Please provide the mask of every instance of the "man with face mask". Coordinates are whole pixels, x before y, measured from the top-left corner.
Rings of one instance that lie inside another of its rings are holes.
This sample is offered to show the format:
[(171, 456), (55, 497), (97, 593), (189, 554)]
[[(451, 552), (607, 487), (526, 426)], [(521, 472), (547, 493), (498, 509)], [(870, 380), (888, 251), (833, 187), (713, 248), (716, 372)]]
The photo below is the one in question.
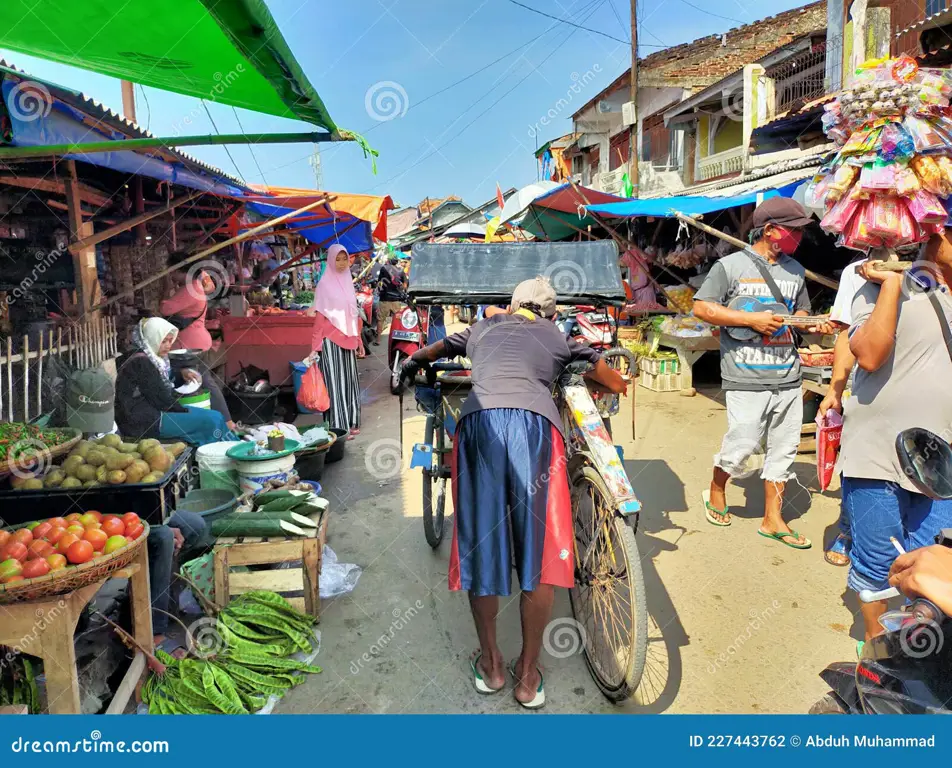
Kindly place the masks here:
[(812, 221), (801, 205), (791, 199), (776, 197), (763, 202), (754, 212), (750, 237), (753, 253), (735, 252), (716, 262), (695, 298), (694, 313), (697, 318), (717, 326), (751, 328), (759, 334), (753, 341), (739, 341), (723, 330), (720, 335), (722, 385), (726, 395), (728, 427), (720, 452), (715, 457), (712, 483), (704, 495), (705, 516), (713, 526), (730, 526), (731, 518), (726, 498), (726, 485), (732, 476), (743, 475), (748, 458), (767, 446), (761, 476), (765, 484), (765, 513), (758, 533), (796, 549), (808, 549), (812, 542), (787, 526), (781, 514), (785, 483), (792, 477), (791, 466), (796, 456), (802, 424), (801, 367), (794, 335), (772, 312), (747, 312), (727, 307), (735, 297), (752, 297), (768, 303), (777, 303), (773, 293), (780, 291), (789, 314), (809, 315), (811, 306), (806, 287), (804, 268), (792, 258), (802, 238), (802, 229)]

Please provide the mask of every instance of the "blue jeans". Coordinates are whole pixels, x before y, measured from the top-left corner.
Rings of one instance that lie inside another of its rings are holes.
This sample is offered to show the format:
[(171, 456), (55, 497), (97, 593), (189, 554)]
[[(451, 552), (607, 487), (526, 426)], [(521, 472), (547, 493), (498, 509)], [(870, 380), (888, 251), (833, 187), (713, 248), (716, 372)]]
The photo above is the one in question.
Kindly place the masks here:
[(842, 482), (843, 506), (849, 520), (852, 537), (851, 562), (847, 585), (856, 592), (865, 589), (876, 591), (888, 588), (888, 572), (898, 553), (889, 537), (893, 537), (908, 551), (933, 544), (934, 538), (943, 528), (952, 527), (952, 501), (933, 501), (924, 495), (908, 491), (892, 482), (844, 477)]
[(228, 429), (224, 416), (217, 411), (186, 406), (186, 412), (162, 412), (159, 430), (159, 437), (179, 439), (192, 445), (202, 446), (213, 442), (238, 440), (236, 436)]
[(206, 523), (199, 514), (181, 511), (173, 513), (165, 525), (151, 527), (147, 542), (149, 563), (151, 602), (153, 609), (152, 621), (154, 634), (164, 634), (168, 627), (169, 617), (161, 611), (168, 611), (169, 605), (174, 553), (174, 535), (171, 529), (178, 528), (185, 539), (179, 556), (194, 554), (199, 550), (210, 545)]

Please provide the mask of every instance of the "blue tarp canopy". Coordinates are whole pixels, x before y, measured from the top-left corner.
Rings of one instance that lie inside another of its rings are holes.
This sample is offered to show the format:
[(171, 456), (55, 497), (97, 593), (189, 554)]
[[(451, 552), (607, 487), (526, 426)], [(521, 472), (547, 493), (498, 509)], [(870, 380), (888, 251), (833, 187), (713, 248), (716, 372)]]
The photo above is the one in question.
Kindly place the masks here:
[(676, 211), (693, 217), (730, 208), (751, 204), (756, 204), (760, 201), (778, 196), (787, 196), (774, 189), (730, 197), (679, 196), (649, 199), (636, 199), (624, 202), (586, 206), (586, 210), (603, 216), (624, 218), (641, 216), (672, 217)]
[[(326, 205), (302, 213), (288, 220), (283, 226), (292, 229), (312, 243), (320, 245), (325, 248), (334, 243), (338, 243), (344, 246), (350, 254), (373, 251), (372, 223), (349, 214), (336, 211)], [(246, 208), (269, 219), (292, 213), (296, 209), (258, 202), (246, 202)]]

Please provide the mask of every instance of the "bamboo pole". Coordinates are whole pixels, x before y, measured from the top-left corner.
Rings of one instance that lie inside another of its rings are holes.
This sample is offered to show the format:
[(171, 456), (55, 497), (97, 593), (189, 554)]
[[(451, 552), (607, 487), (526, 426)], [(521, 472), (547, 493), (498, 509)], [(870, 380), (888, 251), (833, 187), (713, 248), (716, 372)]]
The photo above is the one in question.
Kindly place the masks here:
[(205, 192), (197, 192), (154, 211), (142, 213), (86, 238), (77, 241), (69, 245), (70, 252), (78, 252), (84, 248), (91, 247), (135, 227), (149, 220), (165, 214), (183, 204), (202, 196)]
[(43, 378), (42, 374), (43, 370), (43, 364), (44, 346), (43, 341), (44, 333), (41, 329), (39, 336), (38, 363), (37, 377), (38, 381), (37, 396), (37, 405), (38, 415), (42, 415), (42, 400)]
[(29, 337), (26, 333), (23, 338), (22, 359), (24, 375), (23, 376), (23, 395), (24, 423), (29, 423)]
[(13, 407), (13, 388), (12, 365), (12, 337), (8, 336), (7, 341), (6, 355), (7, 359), (7, 378), (8, 400), (8, 415), (11, 422), (14, 418)]
[(301, 208), (266, 222), (253, 229), (222, 242), (191, 256), (177, 265), (170, 267), (122, 292), (93, 308), (93, 312), (101, 310), (115, 303), (126, 296), (130, 296), (155, 281), (171, 273), (234, 244), (244, 241), (250, 236), (269, 229), (294, 217), (299, 214), (330, 202), (335, 198), (331, 196), (326, 196)]

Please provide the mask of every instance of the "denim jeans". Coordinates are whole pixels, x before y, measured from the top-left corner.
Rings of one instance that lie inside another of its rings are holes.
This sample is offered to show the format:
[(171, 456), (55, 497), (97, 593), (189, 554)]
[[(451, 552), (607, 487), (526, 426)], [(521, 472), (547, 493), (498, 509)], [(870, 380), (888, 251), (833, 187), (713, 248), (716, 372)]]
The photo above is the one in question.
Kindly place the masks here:
[(230, 431), (226, 425), (224, 416), (217, 411), (186, 406), (186, 412), (175, 412), (169, 411), (161, 414), (159, 437), (178, 439), (193, 445), (201, 446), (211, 443), (222, 441), (232, 441), (238, 439)]
[(151, 602), (153, 609), (152, 621), (154, 634), (162, 634), (167, 630), (169, 618), (163, 611), (169, 610), (174, 553), (174, 535), (171, 529), (178, 528), (185, 540), (179, 555), (180, 559), (187, 555), (196, 555), (211, 544), (208, 529), (203, 518), (198, 513), (184, 512), (174, 512), (165, 525), (152, 527), (147, 542), (149, 562)]

